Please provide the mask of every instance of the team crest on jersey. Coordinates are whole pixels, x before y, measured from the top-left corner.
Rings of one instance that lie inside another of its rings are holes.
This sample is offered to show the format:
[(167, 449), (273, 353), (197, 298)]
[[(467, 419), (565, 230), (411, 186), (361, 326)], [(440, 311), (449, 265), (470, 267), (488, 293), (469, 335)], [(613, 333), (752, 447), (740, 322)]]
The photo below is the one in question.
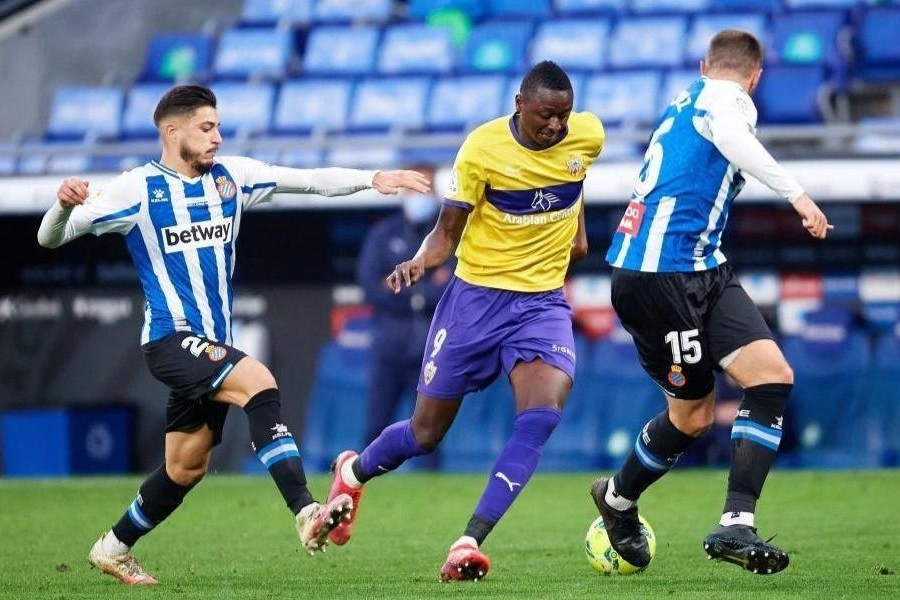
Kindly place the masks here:
[(236, 193), (236, 188), (234, 183), (224, 175), (221, 175), (215, 180), (218, 193), (223, 200), (227, 200), (233, 198)]
[(206, 353), (209, 359), (214, 362), (217, 362), (225, 358), (227, 354), (227, 350), (224, 348), (219, 346), (209, 345), (205, 350)]
[(685, 376), (683, 375), (681, 366), (676, 365), (672, 365), (668, 374), (667, 378), (670, 384), (676, 387), (680, 388), (684, 386), (687, 381)]
[(427, 386), (432, 381), (437, 371), (437, 366), (433, 360), (430, 360), (425, 366), (423, 370), (423, 376), (424, 382)]
[(584, 162), (582, 157), (573, 155), (566, 160), (566, 164), (567, 170), (570, 175), (575, 176), (579, 174), (583, 170), (584, 166)]

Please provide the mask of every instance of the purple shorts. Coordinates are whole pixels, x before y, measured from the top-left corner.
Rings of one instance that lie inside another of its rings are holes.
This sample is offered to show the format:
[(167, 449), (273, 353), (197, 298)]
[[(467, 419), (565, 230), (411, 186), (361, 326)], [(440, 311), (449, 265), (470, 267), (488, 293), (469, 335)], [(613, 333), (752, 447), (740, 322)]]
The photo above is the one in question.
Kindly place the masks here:
[(503, 290), (472, 285), (453, 276), (436, 309), (428, 336), (417, 389), (422, 394), (438, 398), (460, 398), (467, 393), (485, 388), (496, 379), (502, 369), (508, 375), (519, 361), (530, 362), (538, 358), (564, 372), (574, 381), (576, 358), (570, 308), (561, 290), (534, 293)]

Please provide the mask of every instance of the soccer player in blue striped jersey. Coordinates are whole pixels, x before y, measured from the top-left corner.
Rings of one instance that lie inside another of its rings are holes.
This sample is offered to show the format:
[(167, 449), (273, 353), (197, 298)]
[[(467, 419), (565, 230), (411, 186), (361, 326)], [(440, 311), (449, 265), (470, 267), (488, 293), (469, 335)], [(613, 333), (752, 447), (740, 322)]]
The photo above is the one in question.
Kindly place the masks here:
[(775, 573), (787, 567), (788, 554), (759, 538), (755, 528), (755, 507), (781, 439), (783, 417), (794, 377), (761, 315), (739, 283), (719, 247), (732, 202), (745, 183), (741, 172), (748, 172), (792, 204), (811, 236), (822, 240), (830, 227), (824, 214), (791, 176), (774, 160), (755, 137), (757, 112), (750, 97), (761, 77), (762, 51), (758, 40), (744, 31), (724, 30), (713, 37), (701, 69), (702, 75), (667, 106), (652, 137), (630, 201), (605, 258), (612, 267), (612, 303), (625, 329), (631, 333), (645, 369), (666, 393), (668, 408), (645, 425), (624, 465), (612, 479), (597, 479), (591, 491), (614, 547), (625, 560), (637, 566), (645, 566), (651, 558), (638, 522), (637, 501), (641, 493), (670, 469), (684, 450), (713, 424), (714, 369), (724, 370), (743, 388), (744, 397), (732, 430), (732, 454), (727, 496), (718, 528), (703, 541), (709, 557), (730, 562), (757, 573)]
[(293, 515), (302, 546), (311, 554), (322, 549), (331, 530), (351, 514), (352, 500), (347, 494), (321, 505), (310, 494), (297, 446), (282, 417), (277, 383), (266, 366), (231, 345), (232, 276), (235, 266), (235, 246), (244, 210), (272, 200), (277, 192), (339, 196), (370, 188), (391, 194), (403, 189), (428, 192), (429, 180), (415, 171), (364, 171), (338, 168), (302, 170), (269, 165), (249, 158), (216, 156), (222, 139), (214, 94), (203, 86), (177, 86), (163, 95), (153, 115), (163, 146), (161, 158), (122, 174), (97, 192), (89, 192), (87, 180), (66, 178), (39, 229), (38, 242), (52, 249), (87, 233), (122, 235), (136, 267), (147, 299), (141, 345), (150, 373), (169, 387), (164, 463), (143, 482), (136, 497), (119, 521), (90, 548), (90, 564), (127, 584), (157, 584), (133, 557), (130, 547), (170, 515), (205, 474), (212, 449), (220, 440), (229, 405), (241, 406), (247, 415), (254, 450), (269, 472)]

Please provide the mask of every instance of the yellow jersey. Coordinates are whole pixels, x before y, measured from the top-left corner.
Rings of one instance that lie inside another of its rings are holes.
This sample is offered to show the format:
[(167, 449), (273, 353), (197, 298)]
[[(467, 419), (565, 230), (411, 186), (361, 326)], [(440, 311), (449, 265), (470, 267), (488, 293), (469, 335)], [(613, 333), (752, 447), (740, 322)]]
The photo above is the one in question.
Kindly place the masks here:
[(602, 148), (605, 135), (601, 121), (592, 113), (571, 113), (561, 139), (548, 148), (537, 150), (523, 146), (511, 115), (484, 123), (469, 134), (457, 154), (444, 204), (463, 208), (471, 212), (456, 252), (458, 262), (455, 275), (470, 284), (513, 291), (538, 292), (560, 288), (564, 282), (583, 199), (583, 183), (587, 169), (598, 156)]

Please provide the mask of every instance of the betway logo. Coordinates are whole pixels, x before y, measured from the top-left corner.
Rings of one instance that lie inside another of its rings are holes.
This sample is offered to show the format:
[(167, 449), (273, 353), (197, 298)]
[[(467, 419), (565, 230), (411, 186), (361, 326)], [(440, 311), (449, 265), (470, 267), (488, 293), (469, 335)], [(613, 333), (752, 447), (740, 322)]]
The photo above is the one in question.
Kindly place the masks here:
[(167, 227), (162, 229), (162, 234), (165, 253), (183, 252), (184, 250), (201, 248), (225, 244), (232, 240), (232, 218), (227, 218), (192, 224)]

